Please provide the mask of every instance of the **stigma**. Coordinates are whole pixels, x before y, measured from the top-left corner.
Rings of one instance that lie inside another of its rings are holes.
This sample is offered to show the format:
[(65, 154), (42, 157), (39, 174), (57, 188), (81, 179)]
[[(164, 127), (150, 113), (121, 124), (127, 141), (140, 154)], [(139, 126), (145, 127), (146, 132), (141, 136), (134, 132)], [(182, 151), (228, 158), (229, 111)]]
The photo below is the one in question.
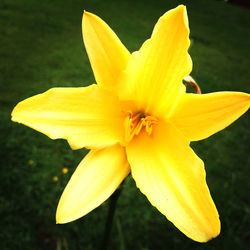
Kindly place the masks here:
[(151, 135), (153, 130), (153, 126), (158, 123), (158, 120), (154, 117), (145, 113), (141, 112), (134, 113), (134, 114), (130, 111), (126, 111), (127, 115), (124, 121), (125, 133), (125, 140), (127, 143), (131, 141), (133, 138), (133, 137), (137, 135), (144, 129), (148, 135)]

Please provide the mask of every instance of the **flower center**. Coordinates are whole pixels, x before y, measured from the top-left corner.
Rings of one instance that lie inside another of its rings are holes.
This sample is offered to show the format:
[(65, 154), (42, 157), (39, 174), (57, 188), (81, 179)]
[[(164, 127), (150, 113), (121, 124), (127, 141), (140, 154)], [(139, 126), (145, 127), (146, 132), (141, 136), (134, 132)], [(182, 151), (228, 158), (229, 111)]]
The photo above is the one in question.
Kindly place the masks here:
[(145, 128), (145, 131), (149, 134), (147, 135), (151, 135), (153, 127), (153, 125), (158, 123), (158, 120), (154, 117), (149, 115), (142, 112), (138, 112), (134, 114), (130, 111), (127, 111), (127, 115), (124, 122), (125, 130), (125, 138), (126, 142), (127, 142), (131, 141), (134, 136), (139, 134), (141, 130)]

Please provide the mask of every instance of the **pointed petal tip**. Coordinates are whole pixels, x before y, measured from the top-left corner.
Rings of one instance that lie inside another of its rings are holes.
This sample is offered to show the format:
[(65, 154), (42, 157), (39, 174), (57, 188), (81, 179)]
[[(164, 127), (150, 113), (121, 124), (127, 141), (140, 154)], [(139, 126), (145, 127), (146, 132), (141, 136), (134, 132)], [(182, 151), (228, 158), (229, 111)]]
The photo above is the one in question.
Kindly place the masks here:
[(65, 222), (57, 218), (56, 220), (56, 224), (64, 224), (68, 222)]
[(93, 16), (95, 14), (92, 14), (92, 13), (85, 10), (83, 12), (83, 16)]
[(58, 208), (57, 208), (55, 220), (56, 222), (56, 224), (61, 224), (58, 214)]
[(101, 19), (99, 17), (92, 13), (85, 10), (83, 12), (83, 16), (82, 21), (89, 19), (90, 20), (92, 18), (97, 19)]
[(218, 217), (217, 225), (213, 228), (211, 228), (211, 231), (207, 233), (208, 234), (203, 237), (205, 238), (201, 238), (193, 239), (196, 241), (201, 243), (205, 243), (210, 241), (217, 237), (220, 234), (221, 230), (221, 226), (219, 218)]
[(61, 197), (58, 204), (56, 212), (56, 224), (64, 224), (69, 223), (78, 219), (85, 215), (86, 215), (86, 213), (80, 214), (73, 214), (72, 216), (71, 210), (67, 207), (65, 206), (67, 205), (63, 199), (62, 201), (62, 195)]
[(19, 104), (23, 102), (19, 102), (14, 108), (11, 113), (11, 121), (19, 123), (23, 123), (22, 122), (19, 118), (19, 114), (20, 110), (19, 109), (21, 105)]
[(182, 5), (179, 5), (175, 8), (171, 9), (168, 11), (166, 13), (170, 11), (172, 11), (176, 13), (177, 14), (182, 14), (186, 15), (184, 14), (188, 11), (187, 10), (185, 5), (181, 4)]
[(11, 121), (16, 122), (14, 115), (14, 108), (11, 114)]
[(62, 212), (62, 204), (60, 204), (60, 200), (59, 202), (56, 213), (56, 224), (65, 224), (73, 221), (79, 218), (81, 217), (72, 218), (72, 216), (70, 216)]
[(95, 15), (90, 12), (89, 12), (85, 10), (83, 12), (82, 21), (82, 25), (84, 25), (85, 20), (90, 19), (92, 17), (97, 17)]
[(175, 19), (178, 20), (178, 19), (183, 20), (184, 25), (187, 29), (189, 32), (189, 24), (188, 19), (187, 10), (185, 5), (178, 5), (177, 7), (168, 11), (164, 14), (163, 15), (161, 18), (166, 19), (164, 18), (168, 19), (169, 17), (170, 16)]
[(178, 9), (182, 11), (185, 11), (186, 10), (186, 6), (182, 4), (179, 5), (175, 8)]
[(11, 120), (15, 122), (17, 122), (16, 117), (15, 119), (16, 113), (17, 107), (18, 107), (20, 102), (17, 104), (16, 104), (11, 113)]
[(176, 9), (177, 13), (178, 11), (179, 13), (183, 18), (184, 22), (188, 29), (189, 25), (188, 20), (187, 9), (185, 5), (179, 5)]

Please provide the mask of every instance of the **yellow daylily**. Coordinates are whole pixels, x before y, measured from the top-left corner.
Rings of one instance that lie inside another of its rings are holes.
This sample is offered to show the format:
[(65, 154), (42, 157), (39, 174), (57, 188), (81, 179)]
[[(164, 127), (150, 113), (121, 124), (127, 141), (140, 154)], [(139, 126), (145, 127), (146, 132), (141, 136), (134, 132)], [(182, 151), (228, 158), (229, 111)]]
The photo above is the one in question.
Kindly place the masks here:
[(116, 189), (130, 172), (140, 190), (156, 208), (187, 236), (196, 241), (205, 242), (219, 234), (220, 230), (219, 216), (206, 183), (203, 161), (190, 149), (190, 142), (206, 138), (226, 127), (248, 110), (250, 102), (250, 95), (238, 92), (220, 92), (208, 94), (195, 94), (187, 93), (182, 80), (190, 74), (192, 67), (192, 62), (187, 50), (190, 46), (188, 20), (185, 6), (181, 5), (165, 13), (155, 25), (151, 38), (147, 40), (137, 52), (130, 54), (115, 34), (103, 20), (93, 14), (84, 11), (82, 26), (84, 41), (97, 84), (78, 88), (53, 88), (46, 92), (27, 99), (19, 103), (12, 112), (12, 120), (29, 126), (47, 135), (52, 139), (65, 138), (73, 149), (85, 147), (91, 149), (87, 156), (82, 160), (65, 188), (58, 205), (56, 217), (57, 223), (66, 223), (80, 218), (104, 202)]
[(62, 171), (63, 174), (67, 174), (68, 172), (68, 168), (63, 168)]
[(60, 179), (56, 176), (54, 176), (53, 179), (54, 182), (56, 182)]

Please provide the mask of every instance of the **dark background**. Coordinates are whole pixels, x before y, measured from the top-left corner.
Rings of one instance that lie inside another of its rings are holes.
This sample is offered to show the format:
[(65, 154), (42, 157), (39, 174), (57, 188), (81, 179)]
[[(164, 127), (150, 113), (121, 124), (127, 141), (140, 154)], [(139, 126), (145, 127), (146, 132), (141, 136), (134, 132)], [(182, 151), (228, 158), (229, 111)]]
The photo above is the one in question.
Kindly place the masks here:
[[(149, 38), (154, 24), (163, 13), (181, 3), (186, 4), (190, 22), (192, 44), (190, 50), (194, 65), (192, 76), (196, 79), (204, 93), (227, 90), (250, 92), (249, 76), (250, 10), (224, 1), (201, 0), (193, 1), (175, 1), (171, 0), (153, 1), (142, 0), (136, 1), (128, 0), (124, 1), (78, 0), (65, 1), (55, 0), (15, 0), (1, 0), (0, 5), (0, 169), (0, 249), (96, 249), (102, 237), (108, 205), (108, 201), (86, 216), (74, 222), (63, 225), (55, 225), (55, 214), (57, 203), (66, 184), (74, 170), (85, 154), (85, 150), (72, 151), (64, 140), (52, 141), (44, 135), (26, 127), (10, 121), (11, 110), (19, 101), (55, 86), (87, 86), (95, 81), (82, 41), (81, 28), (82, 13), (84, 9), (97, 14), (111, 26), (131, 52), (138, 49), (144, 40)], [(219, 237), (205, 244), (200, 244), (189, 239), (180, 232), (155, 209), (140, 192), (131, 178), (127, 179), (123, 192), (119, 200), (109, 249), (131, 250), (182, 249), (218, 249), (222, 250), (250, 249), (250, 222), (249, 141), (250, 137), (248, 113), (228, 128), (206, 140), (192, 144), (193, 148), (205, 162), (207, 174), (207, 181), (221, 218), (222, 230)], [(66, 175), (61, 172), (64, 167), (70, 169)], [(59, 177), (57, 183), (53, 180), (55, 176)]]

